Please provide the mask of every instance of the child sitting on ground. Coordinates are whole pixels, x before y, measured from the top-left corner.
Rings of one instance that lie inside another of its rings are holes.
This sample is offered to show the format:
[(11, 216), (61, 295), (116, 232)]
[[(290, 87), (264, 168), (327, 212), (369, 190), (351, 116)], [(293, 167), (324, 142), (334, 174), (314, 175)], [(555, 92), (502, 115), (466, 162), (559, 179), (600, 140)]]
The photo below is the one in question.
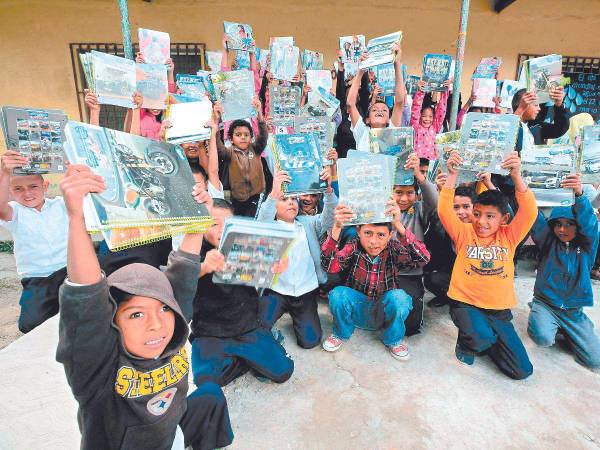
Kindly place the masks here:
[(260, 301), (260, 317), (265, 326), (272, 327), (285, 312), (289, 312), (293, 322), (293, 326), (298, 345), (303, 348), (313, 348), (320, 343), (322, 335), (321, 326), (317, 310), (317, 298), (319, 286), (327, 284), (327, 275), (320, 266), (320, 237), (333, 227), (334, 213), (337, 199), (331, 187), (331, 179), (330, 169), (326, 168), (322, 173), (322, 179), (328, 180), (328, 190), (324, 197), (324, 207), (322, 213), (314, 215), (299, 215), (299, 201), (293, 197), (285, 197), (282, 191), (282, 183), (291, 181), (289, 175), (282, 170), (274, 176), (272, 191), (259, 210), (257, 219), (264, 221), (276, 220), (292, 224), (298, 224), (298, 236), (287, 255), (288, 263), (287, 269), (279, 275), (275, 283), (265, 291)]
[(599, 240), (598, 233), (598, 220), (589, 201), (583, 194), (580, 174), (566, 176), (561, 184), (562, 188), (572, 188), (575, 193), (575, 205), (566, 207), (557, 207), (552, 210), (547, 221), (540, 210), (531, 231), (533, 240), (540, 249), (541, 259), (537, 272), (528, 324), (528, 334), (540, 346), (550, 346), (554, 344), (557, 332), (562, 332), (575, 354), (576, 360), (583, 365), (595, 369), (600, 368), (600, 340), (595, 333), (593, 324), (583, 311), (583, 307), (591, 307), (593, 303), (593, 292), (589, 274), (594, 262)]
[[(67, 251), (66, 243), (68, 224), (63, 197), (47, 198), (48, 182), (40, 175), (13, 175), (13, 169), (23, 167), (29, 159), (16, 151), (8, 150), (0, 158), (0, 224), (11, 232), (14, 242), (14, 251), (17, 269), (20, 276), (23, 289), (19, 303), (21, 309), (18, 321), (18, 327), (21, 332), (27, 333), (57, 313), (59, 308), (58, 298), (59, 288), (66, 275)], [(15, 200), (9, 201), (10, 196)]]
[[(209, 382), (225, 386), (238, 377), (251, 370), (258, 375), (279, 383), (285, 382), (293, 373), (294, 363), (287, 355), (285, 350), (273, 337), (270, 330), (261, 325), (259, 315), (259, 296), (255, 287), (215, 283), (212, 280), (212, 274), (223, 269), (225, 260), (223, 254), (218, 251), (225, 220), (233, 215), (233, 206), (225, 200), (215, 200), (211, 214), (215, 222), (205, 235), (201, 253), (202, 261), (200, 275), (196, 274), (198, 288), (194, 302), (194, 314), (192, 324), (192, 367), (195, 384), (200, 387)], [(276, 265), (273, 270), (280, 271), (281, 267)]]
[[(358, 237), (347, 242), (342, 248), (338, 248), (340, 234), (345, 224), (351, 220), (354, 214), (350, 208), (344, 205), (337, 205), (335, 212), (335, 224), (322, 246), (321, 265), (330, 274), (337, 274), (342, 284), (329, 291), (329, 305), (334, 321), (332, 334), (323, 342), (323, 349), (330, 352), (339, 350), (344, 341), (348, 340), (356, 327), (374, 330), (382, 330), (382, 341), (394, 358), (402, 360), (409, 357), (408, 345), (404, 342), (405, 332), (405, 321), (412, 307), (412, 297), (403, 290), (401, 271), (426, 264), (429, 260), (429, 254), (423, 243), (417, 240), (412, 232), (403, 226), (400, 219), (400, 210), (394, 199), (389, 200), (386, 214), (393, 217), (394, 222), (358, 225)], [(397, 239), (392, 239), (393, 230), (397, 235)]]
[[(194, 449), (211, 449), (229, 445), (233, 438), (225, 399), (217, 384), (206, 384), (187, 397), (189, 364), (184, 346), (188, 335), (188, 322), (191, 315), (197, 275), (200, 269), (198, 254), (202, 243), (202, 234), (188, 234), (177, 251), (171, 253), (165, 274), (146, 264), (128, 264), (106, 277), (102, 273), (84, 220), (83, 203), (86, 194), (102, 192), (106, 187), (102, 178), (85, 166), (71, 164), (61, 185), (69, 220), (67, 278), (61, 288), (59, 338), (56, 360), (64, 365), (66, 376), (74, 396), (79, 404), (78, 421), (82, 436), (81, 448), (108, 449), (171, 449), (175, 439), (180, 440), (183, 435), (185, 446)], [(206, 204), (210, 212), (210, 199), (205, 191), (192, 192), (197, 201)]]
[(471, 365), (477, 353), (486, 352), (502, 372), (514, 379), (523, 379), (532, 374), (533, 368), (526, 351), (512, 324), (512, 314), (510, 310), (517, 302), (514, 286), (514, 267), (513, 258), (516, 247), (525, 237), (534, 221), (537, 208), (533, 193), (529, 190), (520, 173), (521, 162), (517, 152), (511, 152), (502, 163), (502, 168), (508, 169), (515, 187), (515, 194), (519, 209), (509, 225), (508, 201), (499, 190), (489, 190), (480, 194), (475, 202), (471, 224), (462, 222), (453, 211), (453, 200), (458, 169), (463, 159), (455, 150), (447, 161), (448, 173), (446, 183), (440, 195), (438, 213), (443, 226), (454, 243), (457, 254), (447, 295), (451, 299), (450, 314), (459, 331), (455, 352), (459, 361)]

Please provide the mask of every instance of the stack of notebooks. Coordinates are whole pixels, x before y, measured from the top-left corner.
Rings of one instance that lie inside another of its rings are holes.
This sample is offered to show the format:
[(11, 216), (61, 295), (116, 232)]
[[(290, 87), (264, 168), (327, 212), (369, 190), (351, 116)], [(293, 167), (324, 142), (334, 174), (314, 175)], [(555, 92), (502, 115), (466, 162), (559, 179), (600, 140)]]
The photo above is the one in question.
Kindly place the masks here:
[(324, 192), (327, 188), (327, 183), (320, 179), (320, 174), (323, 169), (323, 161), (319, 143), (318, 136), (314, 133), (306, 133), (302, 134), (297, 133), (293, 134), (285, 134), (275, 135), (272, 141), (273, 148), (272, 149), (275, 159), (277, 170), (282, 170), (287, 172), (292, 181), (284, 185), (284, 192), (289, 195), (295, 195)]
[(264, 288), (270, 287), (275, 281), (276, 276), (273, 272), (273, 266), (284, 258), (296, 236), (296, 227), (292, 224), (286, 224), (274, 221), (270, 222), (259, 222), (249, 218), (239, 217), (233, 217), (226, 220), (220, 244), (219, 251), (225, 256), (225, 265), (223, 271), (214, 273), (213, 282), (217, 283), (243, 285)]
[(59, 173), (65, 171), (65, 157), (63, 147), (65, 139), (64, 129), (68, 119), (65, 113), (60, 110), (46, 110), (3, 106), (0, 110), (0, 121), (7, 149), (17, 151), (30, 158), (27, 165), (14, 170), (14, 174), (36, 174)]
[(181, 148), (177, 146), (113, 130), (76, 122), (70, 120), (65, 129), (66, 136), (65, 151), (70, 163), (87, 165), (95, 173), (103, 177), (107, 187), (102, 193), (87, 195), (84, 204), (86, 225), (89, 232), (102, 234), (109, 248), (114, 251), (166, 238), (187, 232), (205, 232), (213, 222), (205, 206), (197, 203), (191, 193), (195, 183), (187, 160)]
[(581, 131), (582, 136), (580, 157), (579, 170), (582, 175), (582, 182), (587, 183), (600, 183), (600, 128), (599, 124), (594, 126), (584, 126)]
[(204, 126), (212, 119), (212, 103), (207, 99), (199, 101), (171, 104), (167, 110), (166, 118), (170, 121), (172, 126), (166, 130), (166, 141), (173, 144), (180, 144), (186, 142), (202, 141), (210, 139), (211, 133), (211, 129)]
[(90, 53), (80, 53), (80, 58), (88, 88), (96, 94), (100, 104), (106, 104), (130, 108), (134, 107), (132, 99), (133, 95), (136, 90), (140, 92), (144, 98), (142, 108), (165, 109), (167, 104), (168, 92), (167, 65), (161, 64), (141, 64), (125, 58), (92, 50)]
[(359, 68), (364, 69), (384, 64), (394, 63), (395, 59), (395, 55), (393, 49), (394, 44), (402, 40), (402, 31), (398, 31), (384, 36), (382, 36), (372, 39), (367, 43), (366, 50), (368, 57), (359, 63)]
[(393, 156), (354, 151), (348, 151), (348, 157), (337, 161), (339, 191), (339, 203), (347, 206), (354, 212), (355, 218), (346, 225), (353, 225), (371, 223), (389, 222), (393, 219), (385, 214), (386, 204), (390, 198), (393, 189), (396, 160)]
[(525, 79), (527, 90), (536, 93), (539, 104), (547, 103), (551, 100), (549, 95), (550, 89), (559, 87), (563, 83), (562, 68), (562, 55), (551, 54), (546, 56), (530, 59), (523, 62), (523, 67), (525, 75)]
[(578, 159), (577, 148), (570, 144), (555, 144), (553, 145), (537, 145), (523, 148), (521, 152), (521, 165), (522, 177), (535, 195), (538, 206), (543, 207), (567, 206), (574, 204), (574, 190), (560, 187), (561, 182), (565, 176), (576, 172)]

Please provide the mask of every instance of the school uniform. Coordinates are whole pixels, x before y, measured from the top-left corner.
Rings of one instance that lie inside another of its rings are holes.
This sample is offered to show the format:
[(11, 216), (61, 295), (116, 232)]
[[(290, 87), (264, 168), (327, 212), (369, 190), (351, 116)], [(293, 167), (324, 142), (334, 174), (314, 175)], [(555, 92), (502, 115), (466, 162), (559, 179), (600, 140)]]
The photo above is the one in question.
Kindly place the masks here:
[[(224, 386), (250, 370), (279, 383), (286, 381), (293, 373), (294, 363), (280, 344), (276, 342), (269, 329), (262, 326), (259, 317), (259, 295), (254, 287), (213, 283), (211, 274), (207, 274), (198, 280), (192, 324), (192, 335), (190, 339), (192, 346), (192, 367), (195, 385), (200, 386), (209, 381)], [(202, 255), (215, 248), (204, 241)]]
[[(303, 348), (313, 348), (319, 344), (322, 336), (322, 331), (317, 309), (317, 298), (319, 286), (327, 284), (327, 275), (323, 270), (320, 263), (320, 248), (319, 239), (333, 226), (334, 218), (334, 210), (337, 204), (337, 197), (332, 192), (323, 196), (324, 203), (323, 212), (314, 216), (306, 215), (297, 216), (295, 222), (298, 226), (297, 237), (287, 256), (288, 262), (288, 267), (285, 272), (277, 275), (275, 283), (265, 291), (260, 301), (260, 317), (265, 326), (272, 327), (283, 314), (287, 312), (292, 318), (294, 331), (296, 336), (298, 345)], [(270, 221), (275, 218), (277, 201), (269, 196), (262, 205), (258, 213), (258, 220)]]
[(21, 308), (18, 325), (21, 332), (27, 333), (51, 317), (57, 314), (59, 306), (58, 299), (59, 288), (66, 276), (68, 222), (66, 210), (62, 196), (51, 199), (46, 198), (40, 211), (22, 205), (15, 201), (9, 201), (13, 213), (12, 219), (8, 221), (0, 221), (0, 224), (11, 232), (14, 242), (14, 253), (18, 274), (22, 277), (21, 282), (23, 289), (19, 303)]

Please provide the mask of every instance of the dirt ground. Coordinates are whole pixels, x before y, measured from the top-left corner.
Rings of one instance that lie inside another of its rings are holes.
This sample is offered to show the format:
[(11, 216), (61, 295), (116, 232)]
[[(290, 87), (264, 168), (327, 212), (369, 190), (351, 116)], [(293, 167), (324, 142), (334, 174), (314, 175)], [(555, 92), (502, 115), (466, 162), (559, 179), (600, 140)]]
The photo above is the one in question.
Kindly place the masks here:
[(22, 289), (16, 269), (13, 255), (8, 253), (0, 253), (0, 349), (5, 347), (22, 335), (18, 329), (17, 324), (17, 320), (19, 313), (19, 306), (18, 304)]

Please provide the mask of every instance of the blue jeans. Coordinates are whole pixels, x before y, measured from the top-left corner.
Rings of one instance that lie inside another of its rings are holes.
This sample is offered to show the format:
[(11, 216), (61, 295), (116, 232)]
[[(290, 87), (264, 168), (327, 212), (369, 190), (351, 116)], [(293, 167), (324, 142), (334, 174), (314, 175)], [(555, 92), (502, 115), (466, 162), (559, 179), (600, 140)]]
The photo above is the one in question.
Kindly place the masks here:
[(541, 301), (534, 298), (530, 305), (531, 309), (528, 321), (528, 334), (537, 345), (548, 347), (554, 345), (556, 333), (561, 329), (574, 351), (577, 362), (591, 368), (600, 368), (600, 340), (594, 332), (594, 325), (581, 308), (564, 310), (552, 307)]
[[(357, 327), (369, 330), (375, 330), (375, 310), (376, 302), (370, 299), (362, 293), (347, 286), (338, 286), (329, 292), (329, 306), (334, 319), (333, 334), (343, 340), (349, 339)], [(405, 335), (405, 326), (404, 322), (412, 308), (412, 299), (404, 290), (394, 289), (384, 293), (381, 299), (384, 315), (384, 325), (382, 329), (382, 341), (387, 346), (395, 345), (401, 342)]]
[(524, 379), (531, 375), (533, 371), (533, 367), (528, 357), (526, 350), (511, 321), (513, 317), (510, 309), (500, 310), (492, 310), (480, 308), (464, 303), (456, 301), (450, 301), (450, 317), (459, 330), (457, 344), (460, 350), (471, 354), (486, 352), (501, 371), (511, 378), (519, 380)]

